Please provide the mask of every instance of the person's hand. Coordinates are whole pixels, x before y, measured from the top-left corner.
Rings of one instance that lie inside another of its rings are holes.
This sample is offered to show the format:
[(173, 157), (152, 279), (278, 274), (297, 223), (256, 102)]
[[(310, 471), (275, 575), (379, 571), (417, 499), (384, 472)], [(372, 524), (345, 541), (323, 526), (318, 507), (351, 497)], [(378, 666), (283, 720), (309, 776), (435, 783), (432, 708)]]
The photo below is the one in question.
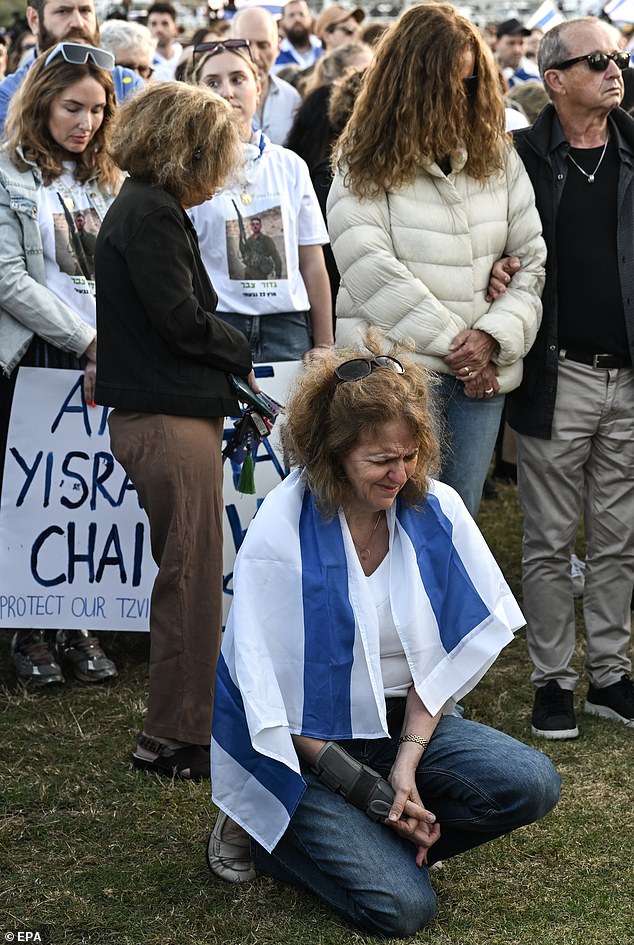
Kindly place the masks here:
[(450, 369), (451, 373), (459, 379), (464, 380), (479, 372), (485, 368), (491, 360), (493, 354), (497, 347), (497, 343), (493, 337), (486, 332), (476, 329), (466, 329), (457, 334), (450, 345), (449, 354), (443, 359)]
[(84, 383), (83, 385), (85, 402), (92, 406), (95, 406), (94, 400), (96, 381), (96, 359), (97, 353), (96, 336), (86, 349), (83, 356), (86, 360), (84, 368)]
[(427, 851), (440, 837), (440, 828), (433, 813), (425, 808), (418, 791), (415, 780), (415, 769), (402, 758), (397, 758), (389, 776), (389, 780), (395, 793), (394, 800), (386, 822), (399, 835), (409, 840), (417, 847), (416, 862), (419, 867), (426, 863)]
[(464, 380), (464, 391), (466, 396), (473, 399), (489, 399), (499, 393), (500, 388), (497, 376), (497, 370), (496, 365), (492, 362), (490, 362), (483, 370), (471, 375)]
[(492, 269), (489, 279), (489, 284), (485, 298), (487, 302), (492, 302), (504, 294), (514, 275), (521, 267), (519, 257), (503, 257), (494, 263)]
[(313, 347), (306, 352), (303, 357), (303, 361), (305, 365), (308, 365), (311, 361), (323, 356), (328, 351), (334, 346), (327, 344), (320, 344)]
[(255, 393), (260, 393), (261, 389), (259, 385), (255, 376), (254, 370), (252, 369), (247, 378), (247, 382), (249, 386), (253, 391)]

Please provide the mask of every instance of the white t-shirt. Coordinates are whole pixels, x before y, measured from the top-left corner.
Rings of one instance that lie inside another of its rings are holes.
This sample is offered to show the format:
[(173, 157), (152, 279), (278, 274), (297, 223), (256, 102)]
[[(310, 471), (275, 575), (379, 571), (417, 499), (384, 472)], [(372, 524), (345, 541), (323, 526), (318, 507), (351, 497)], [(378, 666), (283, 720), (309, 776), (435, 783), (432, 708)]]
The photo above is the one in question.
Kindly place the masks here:
[(376, 608), (379, 624), (380, 648), (380, 664), (385, 698), (405, 697), (413, 683), (411, 672), (402, 644), (395, 625), (389, 598), (389, 555), (386, 556), (377, 569), (366, 578)]
[(237, 175), (219, 195), (188, 212), (198, 233), (202, 258), (219, 298), (217, 310), (223, 313), (261, 315), (305, 311), (310, 307), (306, 288), (299, 270), (299, 246), (327, 244), (328, 236), (305, 162), (293, 152), (273, 144), (260, 132), (256, 132), (252, 143), (244, 145), (245, 161)]
[(77, 182), (73, 177), (73, 164), (64, 164), (65, 172), (50, 185), (41, 187), (38, 194), (38, 216), (43, 248), (47, 287), (83, 320), (94, 328), (96, 324), (95, 286), (94, 277), (94, 257), (96, 238), (101, 224), (101, 220), (90, 199), (90, 191), (94, 189), (94, 185)]
[(172, 45), (173, 55), (168, 59), (164, 57), (156, 50), (153, 57), (154, 80), (159, 81), (169, 81), (174, 80), (175, 72), (180, 60), (183, 50), (183, 46), (176, 41)]

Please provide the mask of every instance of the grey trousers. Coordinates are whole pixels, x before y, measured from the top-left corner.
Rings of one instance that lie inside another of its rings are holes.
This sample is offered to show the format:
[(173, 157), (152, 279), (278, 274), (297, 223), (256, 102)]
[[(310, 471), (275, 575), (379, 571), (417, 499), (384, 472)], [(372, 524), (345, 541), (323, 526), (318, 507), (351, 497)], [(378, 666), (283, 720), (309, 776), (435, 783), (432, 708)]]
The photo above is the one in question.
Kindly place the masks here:
[(630, 606), (634, 581), (634, 372), (631, 368), (600, 370), (568, 360), (560, 364), (552, 436), (550, 441), (517, 434), (519, 495), (524, 515), (524, 531), (522, 561), (523, 607), (527, 622), (528, 651), (534, 666), (532, 682), (539, 687), (554, 679), (565, 689), (574, 689), (579, 677), (570, 665), (575, 649), (575, 617), (569, 562), (582, 512), (588, 549), (583, 607), (587, 646), (586, 667), (590, 682), (599, 687), (611, 685), (631, 669), (628, 652), (631, 630)]
[(150, 522), (152, 554), (159, 568), (152, 593), (150, 616), (150, 657), (148, 708), (144, 728), (146, 734), (194, 744), (208, 745), (210, 740), (215, 675), (221, 636), (222, 610), (222, 449), (223, 418), (195, 418), (114, 411), (109, 418), (112, 451), (135, 485)]

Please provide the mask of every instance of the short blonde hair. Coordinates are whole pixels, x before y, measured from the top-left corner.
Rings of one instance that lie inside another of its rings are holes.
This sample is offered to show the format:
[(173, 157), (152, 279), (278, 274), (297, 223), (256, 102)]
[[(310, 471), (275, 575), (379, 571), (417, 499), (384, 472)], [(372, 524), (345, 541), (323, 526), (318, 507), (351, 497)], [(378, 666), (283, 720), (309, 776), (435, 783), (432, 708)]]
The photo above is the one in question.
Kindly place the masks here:
[(120, 168), (131, 175), (168, 190), (183, 203), (190, 195), (218, 189), (242, 159), (238, 127), (231, 108), (224, 100), (206, 88), (173, 82), (150, 84), (126, 101), (117, 115), (111, 143), (111, 155)]
[[(365, 350), (336, 348), (313, 360), (294, 383), (286, 408), (281, 434), (284, 448), (290, 465), (303, 467), (307, 483), (322, 513), (331, 517), (338, 508), (346, 508), (353, 496), (353, 489), (343, 470), (343, 461), (365, 436), (394, 421), (402, 422), (409, 426), (418, 451), (416, 470), (399, 494), (407, 505), (419, 504), (428, 490), (428, 478), (438, 467), (439, 445), (431, 410), (430, 375), (425, 369), (402, 355), (405, 345), (386, 350), (379, 331), (369, 330), (365, 339)], [(334, 370), (346, 360), (361, 357), (374, 357), (381, 354), (397, 356), (406, 371), (401, 375), (389, 369), (377, 369), (361, 380), (339, 383)]]

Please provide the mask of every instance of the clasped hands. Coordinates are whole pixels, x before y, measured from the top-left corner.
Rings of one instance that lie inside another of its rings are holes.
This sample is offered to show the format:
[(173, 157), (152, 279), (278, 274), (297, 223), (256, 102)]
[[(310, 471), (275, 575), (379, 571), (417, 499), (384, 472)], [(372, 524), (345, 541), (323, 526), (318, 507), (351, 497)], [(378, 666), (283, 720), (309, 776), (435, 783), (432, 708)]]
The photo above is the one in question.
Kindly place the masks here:
[(395, 793), (393, 804), (385, 823), (401, 836), (409, 840), (417, 847), (416, 863), (419, 868), (426, 863), (429, 848), (440, 838), (440, 827), (434, 814), (425, 808), (416, 785), (415, 774), (410, 765), (397, 759), (394, 764), (388, 779)]

